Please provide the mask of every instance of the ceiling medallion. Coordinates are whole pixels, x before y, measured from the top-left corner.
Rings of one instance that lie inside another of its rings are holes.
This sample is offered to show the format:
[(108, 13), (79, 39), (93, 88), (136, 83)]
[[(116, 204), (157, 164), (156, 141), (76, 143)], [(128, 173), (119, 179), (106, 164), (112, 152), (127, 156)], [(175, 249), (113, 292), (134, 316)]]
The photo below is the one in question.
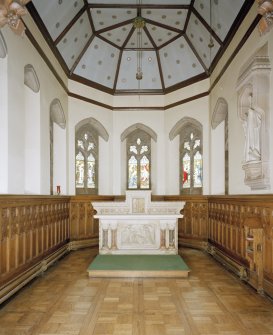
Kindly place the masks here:
[(145, 25), (145, 20), (141, 17), (139, 16), (135, 18), (133, 22), (133, 25), (135, 29), (143, 29)]
[(20, 17), (27, 14), (27, 10), (25, 6), (30, 0), (19, 0), (15, 1), (9, 0), (0, 0), (0, 28), (4, 27), (7, 24), (13, 31), (14, 32), (19, 35), (23, 35), (25, 30), (25, 27)]

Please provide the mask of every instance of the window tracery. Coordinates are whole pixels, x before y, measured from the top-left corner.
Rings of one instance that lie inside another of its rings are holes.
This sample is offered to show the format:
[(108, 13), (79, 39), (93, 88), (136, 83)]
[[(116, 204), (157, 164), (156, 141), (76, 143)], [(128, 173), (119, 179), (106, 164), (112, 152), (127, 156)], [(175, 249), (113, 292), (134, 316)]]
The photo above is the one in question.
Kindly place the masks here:
[(129, 134), (127, 138), (127, 189), (151, 189), (151, 136), (142, 130), (138, 129)]

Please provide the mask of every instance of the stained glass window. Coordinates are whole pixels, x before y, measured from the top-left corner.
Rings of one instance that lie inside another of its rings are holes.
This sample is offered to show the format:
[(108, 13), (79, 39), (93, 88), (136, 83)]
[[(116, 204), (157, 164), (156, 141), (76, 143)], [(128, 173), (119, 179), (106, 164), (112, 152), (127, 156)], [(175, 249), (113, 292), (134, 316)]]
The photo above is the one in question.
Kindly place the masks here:
[(180, 134), (180, 162), (181, 175), (180, 190), (181, 194), (202, 194), (203, 178), (202, 179), (203, 168), (202, 161), (203, 163), (202, 150), (202, 131), (193, 125), (192, 124), (188, 124), (182, 128)]
[(151, 139), (149, 135), (142, 130), (138, 129), (133, 132), (127, 137), (127, 181), (128, 179), (127, 186), (128, 189), (151, 189), (151, 174), (150, 172), (151, 168), (150, 164), (151, 160), (151, 152), (150, 148), (151, 144)]
[(84, 186), (84, 157), (82, 153), (80, 152), (79, 152), (76, 157), (76, 187), (79, 188), (83, 188)]
[(97, 194), (98, 184), (97, 186), (98, 164), (97, 160), (98, 154), (98, 135), (96, 131), (92, 127), (90, 124), (82, 126), (77, 132), (75, 144), (76, 144), (75, 150), (76, 156), (75, 165), (76, 163), (76, 194)]

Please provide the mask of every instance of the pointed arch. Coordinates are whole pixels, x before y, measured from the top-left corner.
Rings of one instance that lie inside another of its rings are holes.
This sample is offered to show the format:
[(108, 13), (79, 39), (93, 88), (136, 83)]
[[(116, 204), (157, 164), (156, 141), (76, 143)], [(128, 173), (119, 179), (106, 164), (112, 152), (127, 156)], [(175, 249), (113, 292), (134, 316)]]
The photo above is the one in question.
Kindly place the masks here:
[(139, 130), (141, 130), (148, 134), (156, 143), (157, 139), (157, 134), (149, 127), (141, 123), (136, 123), (125, 129), (121, 135), (121, 141), (123, 142), (128, 136), (130, 134), (134, 131), (138, 129)]
[(95, 129), (99, 136), (103, 138), (106, 142), (109, 140), (109, 135), (107, 131), (103, 125), (96, 119), (92, 117), (91, 117), (80, 121), (75, 127), (75, 132), (77, 133), (80, 128), (85, 125), (85, 126), (89, 125), (93, 128)]
[(56, 98), (51, 102), (50, 107), (50, 119), (51, 121), (56, 123), (57, 124), (63, 129), (67, 128), (66, 127), (66, 120), (64, 111), (61, 103), (59, 99)]
[(33, 92), (38, 93), (40, 89), (40, 83), (38, 77), (34, 68), (31, 64), (27, 64), (24, 68), (24, 84), (32, 90)]
[(212, 117), (211, 124), (212, 129), (215, 129), (221, 122), (225, 121), (226, 118), (228, 114), (228, 104), (226, 100), (224, 98), (220, 97), (217, 101), (214, 109)]
[(182, 128), (184, 128), (188, 126), (191, 126), (196, 128), (201, 131), (202, 131), (202, 124), (197, 120), (193, 118), (188, 117), (184, 117), (184, 118), (178, 121), (171, 130), (169, 134), (169, 139), (172, 141), (176, 136), (180, 134)]

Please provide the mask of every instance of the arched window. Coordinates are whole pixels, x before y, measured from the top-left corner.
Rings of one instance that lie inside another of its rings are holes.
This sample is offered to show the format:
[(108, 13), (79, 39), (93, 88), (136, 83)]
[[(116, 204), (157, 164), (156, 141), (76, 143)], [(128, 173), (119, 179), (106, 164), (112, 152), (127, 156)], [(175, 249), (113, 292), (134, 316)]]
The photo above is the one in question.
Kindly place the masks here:
[(185, 117), (177, 122), (174, 126), (170, 132), (169, 137), (172, 141), (178, 134), (180, 139), (179, 146), (179, 166), (180, 170), (179, 186), (180, 194), (202, 194), (203, 188), (203, 154), (202, 131), (202, 124), (193, 118)]
[(199, 130), (193, 127), (186, 126), (182, 129), (180, 135), (180, 161), (181, 181), (180, 183), (181, 187), (180, 189), (182, 194), (202, 194), (202, 184), (203, 186), (202, 177), (203, 168), (202, 164), (203, 162), (202, 155), (202, 149), (201, 134)]
[(81, 127), (76, 133), (75, 153), (76, 157), (75, 161), (76, 181), (76, 194), (98, 194), (98, 147), (99, 143), (98, 138), (98, 133), (90, 124), (86, 124)]
[(151, 189), (151, 136), (141, 129), (137, 129), (127, 136), (127, 142), (127, 189)]

